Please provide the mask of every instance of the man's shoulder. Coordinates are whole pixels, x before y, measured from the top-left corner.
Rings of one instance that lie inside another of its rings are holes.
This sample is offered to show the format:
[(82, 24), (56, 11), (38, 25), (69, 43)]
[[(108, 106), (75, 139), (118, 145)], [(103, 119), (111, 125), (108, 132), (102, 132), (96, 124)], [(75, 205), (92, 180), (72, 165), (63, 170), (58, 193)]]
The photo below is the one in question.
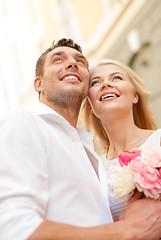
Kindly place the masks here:
[(11, 119), (9, 120), (13, 119), (11, 120), (17, 119), (15, 120), (22, 119), (26, 119), (26, 117), (29, 118), (34, 117), (34, 114), (36, 117), (36, 114), (35, 114), (31, 111), (23, 109), (17, 109), (19, 110), (11, 111), (7, 113), (3, 116), (0, 118), (1, 120), (6, 119)]
[(12, 126), (19, 127), (22, 125), (28, 125), (36, 123), (38, 120), (39, 119), (40, 119), (39, 115), (31, 111), (22, 109), (18, 109), (20, 110), (16, 110), (8, 113), (4, 116), (0, 118), (0, 125), (3, 126), (8, 125)]
[(9, 113), (0, 120), (0, 127), (1, 137), (9, 139), (9, 138), (14, 140), (15, 141), (19, 139), (20, 139), (25, 142), (30, 140), (32, 139), (36, 139), (42, 142), (45, 142), (46, 140), (47, 133), (49, 132), (44, 122), (39, 115), (34, 113), (27, 110), (17, 110)]

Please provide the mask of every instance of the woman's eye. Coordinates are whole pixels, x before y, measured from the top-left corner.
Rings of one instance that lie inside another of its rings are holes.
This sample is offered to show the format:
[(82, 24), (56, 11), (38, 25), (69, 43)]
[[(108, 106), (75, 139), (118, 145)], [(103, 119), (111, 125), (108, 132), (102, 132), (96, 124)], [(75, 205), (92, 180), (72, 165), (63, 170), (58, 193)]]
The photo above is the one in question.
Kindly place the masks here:
[(120, 76), (116, 76), (112, 79), (117, 81), (118, 80), (122, 80), (122, 77)]
[(94, 80), (96, 81), (92, 81), (90, 84), (90, 87), (93, 87), (95, 85), (100, 85), (102, 83), (98, 80)]

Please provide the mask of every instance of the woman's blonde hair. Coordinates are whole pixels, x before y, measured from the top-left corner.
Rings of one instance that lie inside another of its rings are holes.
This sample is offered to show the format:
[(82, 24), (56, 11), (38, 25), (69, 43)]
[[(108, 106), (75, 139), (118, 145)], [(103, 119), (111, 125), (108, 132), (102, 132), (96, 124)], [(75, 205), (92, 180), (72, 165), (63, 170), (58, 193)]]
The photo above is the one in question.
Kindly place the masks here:
[[(145, 129), (150, 129), (154, 130), (157, 129), (156, 122), (155, 124), (154, 116), (150, 108), (149, 103), (149, 98), (150, 94), (149, 91), (145, 90), (143, 86), (144, 86), (144, 81), (130, 68), (118, 61), (116, 60), (104, 59), (100, 61), (90, 69), (90, 77), (94, 69), (100, 65), (112, 64), (117, 66), (127, 73), (131, 82), (134, 87), (134, 89), (138, 95), (139, 99), (137, 103), (134, 105), (133, 110), (134, 121), (136, 125), (140, 128)], [(94, 137), (94, 141), (95, 149), (99, 154), (102, 154), (108, 151), (109, 145), (109, 140), (107, 135), (101, 122), (90, 110), (90, 105), (87, 97), (82, 104), (80, 117), (81, 123), (82, 128), (92, 133)]]

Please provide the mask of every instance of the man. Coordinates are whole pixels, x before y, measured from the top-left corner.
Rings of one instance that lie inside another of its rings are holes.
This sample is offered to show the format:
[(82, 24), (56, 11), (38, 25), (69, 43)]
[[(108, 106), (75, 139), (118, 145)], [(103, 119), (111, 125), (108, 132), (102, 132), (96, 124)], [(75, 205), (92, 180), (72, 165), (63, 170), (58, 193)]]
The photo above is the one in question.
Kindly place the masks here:
[(0, 127), (1, 136), (0, 139), (0, 174), (1, 178), (0, 185), (0, 240), (7, 240), (12, 239), (21, 240), (26, 239), (33, 240), (64, 239), (62, 240), (97, 239), (101, 240), (108, 239), (144, 239), (148, 240), (158, 239), (161, 235), (161, 213), (161, 202), (147, 199), (142, 199), (130, 204), (127, 211), (122, 219), (116, 223), (112, 223), (111, 215), (100, 184), (97, 174), (97, 156), (93, 149), (92, 140), (91, 135), (76, 128), (78, 116), (81, 104), (83, 100), (87, 95), (88, 89), (88, 64), (86, 59), (83, 55), (80, 47), (69, 39), (62, 39), (44, 52), (37, 62), (36, 69), (36, 77), (34, 83), (35, 90), (39, 93), (40, 103), (35, 112), (20, 111), (12, 114), (1, 120)]

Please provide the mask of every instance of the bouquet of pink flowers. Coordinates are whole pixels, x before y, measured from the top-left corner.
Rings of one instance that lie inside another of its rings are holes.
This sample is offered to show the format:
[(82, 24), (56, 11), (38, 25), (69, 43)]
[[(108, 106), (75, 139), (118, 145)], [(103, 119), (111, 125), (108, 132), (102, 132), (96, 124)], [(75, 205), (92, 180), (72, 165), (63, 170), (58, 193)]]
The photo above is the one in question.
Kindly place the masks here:
[(151, 198), (158, 199), (161, 193), (161, 148), (159, 147), (146, 149), (142, 150), (140, 149), (136, 149), (129, 151), (125, 151), (119, 155), (117, 163), (110, 168), (108, 174), (108, 181), (111, 195), (115, 197), (120, 200), (123, 200), (128, 198), (133, 190), (136, 189), (140, 192), (143, 192), (145, 196)]

